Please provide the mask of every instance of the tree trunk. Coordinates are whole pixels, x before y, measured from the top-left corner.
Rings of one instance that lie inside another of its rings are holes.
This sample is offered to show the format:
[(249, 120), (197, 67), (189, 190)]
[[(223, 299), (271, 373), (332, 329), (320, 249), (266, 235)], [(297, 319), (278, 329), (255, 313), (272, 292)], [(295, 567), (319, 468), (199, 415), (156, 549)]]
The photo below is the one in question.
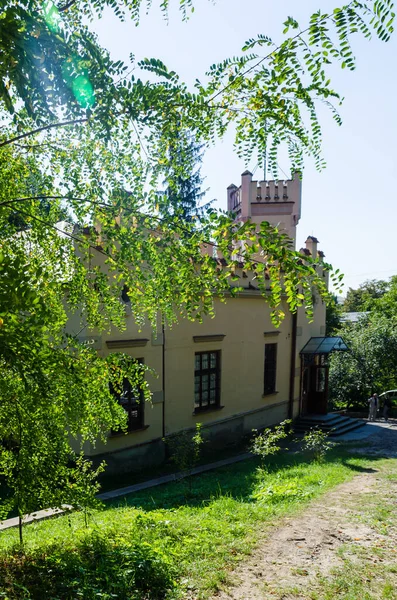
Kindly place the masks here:
[(19, 530), (19, 538), (20, 544), (22, 547), (23, 543), (23, 524), (22, 517), (23, 516), (19, 515), (19, 524), (18, 522)]

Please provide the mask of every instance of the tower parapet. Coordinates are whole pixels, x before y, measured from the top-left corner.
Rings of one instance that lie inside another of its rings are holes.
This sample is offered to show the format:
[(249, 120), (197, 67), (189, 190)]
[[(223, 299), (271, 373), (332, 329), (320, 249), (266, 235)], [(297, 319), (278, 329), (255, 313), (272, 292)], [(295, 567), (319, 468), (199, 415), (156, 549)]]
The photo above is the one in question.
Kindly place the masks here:
[(252, 180), (253, 174), (246, 170), (241, 177), (241, 183), (239, 187), (233, 184), (227, 188), (228, 210), (236, 215), (236, 220), (244, 221), (250, 219), (258, 224), (263, 221), (268, 221), (271, 225), (278, 226), (281, 231), (289, 236), (296, 243), (296, 228), (301, 215), (301, 204), (302, 182), (300, 172), (295, 172), (291, 180), (270, 180), (262, 181)]

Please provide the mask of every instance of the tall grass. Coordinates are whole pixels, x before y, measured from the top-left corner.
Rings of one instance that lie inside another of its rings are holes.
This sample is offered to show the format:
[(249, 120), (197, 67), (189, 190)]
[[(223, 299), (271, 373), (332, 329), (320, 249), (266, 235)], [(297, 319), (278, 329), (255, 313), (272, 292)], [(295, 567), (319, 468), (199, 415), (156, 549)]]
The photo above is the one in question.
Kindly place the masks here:
[(183, 482), (170, 484), (129, 496), (106, 506), (104, 510), (94, 512), (88, 528), (83, 527), (83, 516), (79, 513), (27, 526), (26, 542), (23, 552), (16, 549), (17, 533), (11, 530), (3, 532), (0, 537), (0, 598), (43, 599), (112, 598), (140, 600), (183, 597), (188, 594), (198, 598), (206, 598), (227, 582), (234, 565), (253, 548), (259, 536), (284, 515), (295, 513), (306, 505), (308, 501), (364, 469), (368, 463), (365, 459), (333, 451), (322, 464), (307, 461), (301, 456), (284, 456), (271, 460), (265, 470), (260, 469), (256, 460), (252, 459), (195, 477), (189, 494)]

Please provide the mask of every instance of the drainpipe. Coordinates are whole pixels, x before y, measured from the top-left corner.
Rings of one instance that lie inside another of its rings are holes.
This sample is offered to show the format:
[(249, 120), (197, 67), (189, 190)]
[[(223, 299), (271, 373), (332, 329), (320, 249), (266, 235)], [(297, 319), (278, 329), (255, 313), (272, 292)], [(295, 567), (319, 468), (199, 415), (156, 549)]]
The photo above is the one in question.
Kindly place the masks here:
[(292, 314), (291, 343), (291, 351), (290, 370), (289, 393), (289, 401), (288, 414), (289, 420), (293, 418), (294, 391), (295, 385), (295, 378), (296, 356), (297, 334), (297, 312)]
[(166, 429), (165, 424), (165, 331), (164, 322), (162, 322), (162, 337), (163, 341), (162, 348), (162, 386), (163, 394), (162, 415), (162, 437), (165, 438)]

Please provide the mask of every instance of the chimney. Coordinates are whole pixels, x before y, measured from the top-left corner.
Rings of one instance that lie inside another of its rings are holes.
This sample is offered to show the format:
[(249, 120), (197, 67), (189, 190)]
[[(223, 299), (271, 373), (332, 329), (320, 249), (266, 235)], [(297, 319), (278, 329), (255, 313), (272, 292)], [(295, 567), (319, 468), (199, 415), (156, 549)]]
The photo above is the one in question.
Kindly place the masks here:
[(227, 202), (228, 212), (234, 212), (236, 207), (236, 202), (234, 198), (234, 194), (236, 193), (237, 187), (235, 184), (232, 184), (228, 186), (227, 191)]
[(313, 236), (309, 236), (305, 242), (306, 246), (306, 250), (307, 248), (309, 250), (311, 254), (313, 259), (317, 259), (317, 246), (319, 242), (317, 238)]
[(250, 171), (246, 170), (246, 171), (242, 173), (241, 194), (241, 215), (242, 219), (251, 217), (251, 184), (253, 175)]

